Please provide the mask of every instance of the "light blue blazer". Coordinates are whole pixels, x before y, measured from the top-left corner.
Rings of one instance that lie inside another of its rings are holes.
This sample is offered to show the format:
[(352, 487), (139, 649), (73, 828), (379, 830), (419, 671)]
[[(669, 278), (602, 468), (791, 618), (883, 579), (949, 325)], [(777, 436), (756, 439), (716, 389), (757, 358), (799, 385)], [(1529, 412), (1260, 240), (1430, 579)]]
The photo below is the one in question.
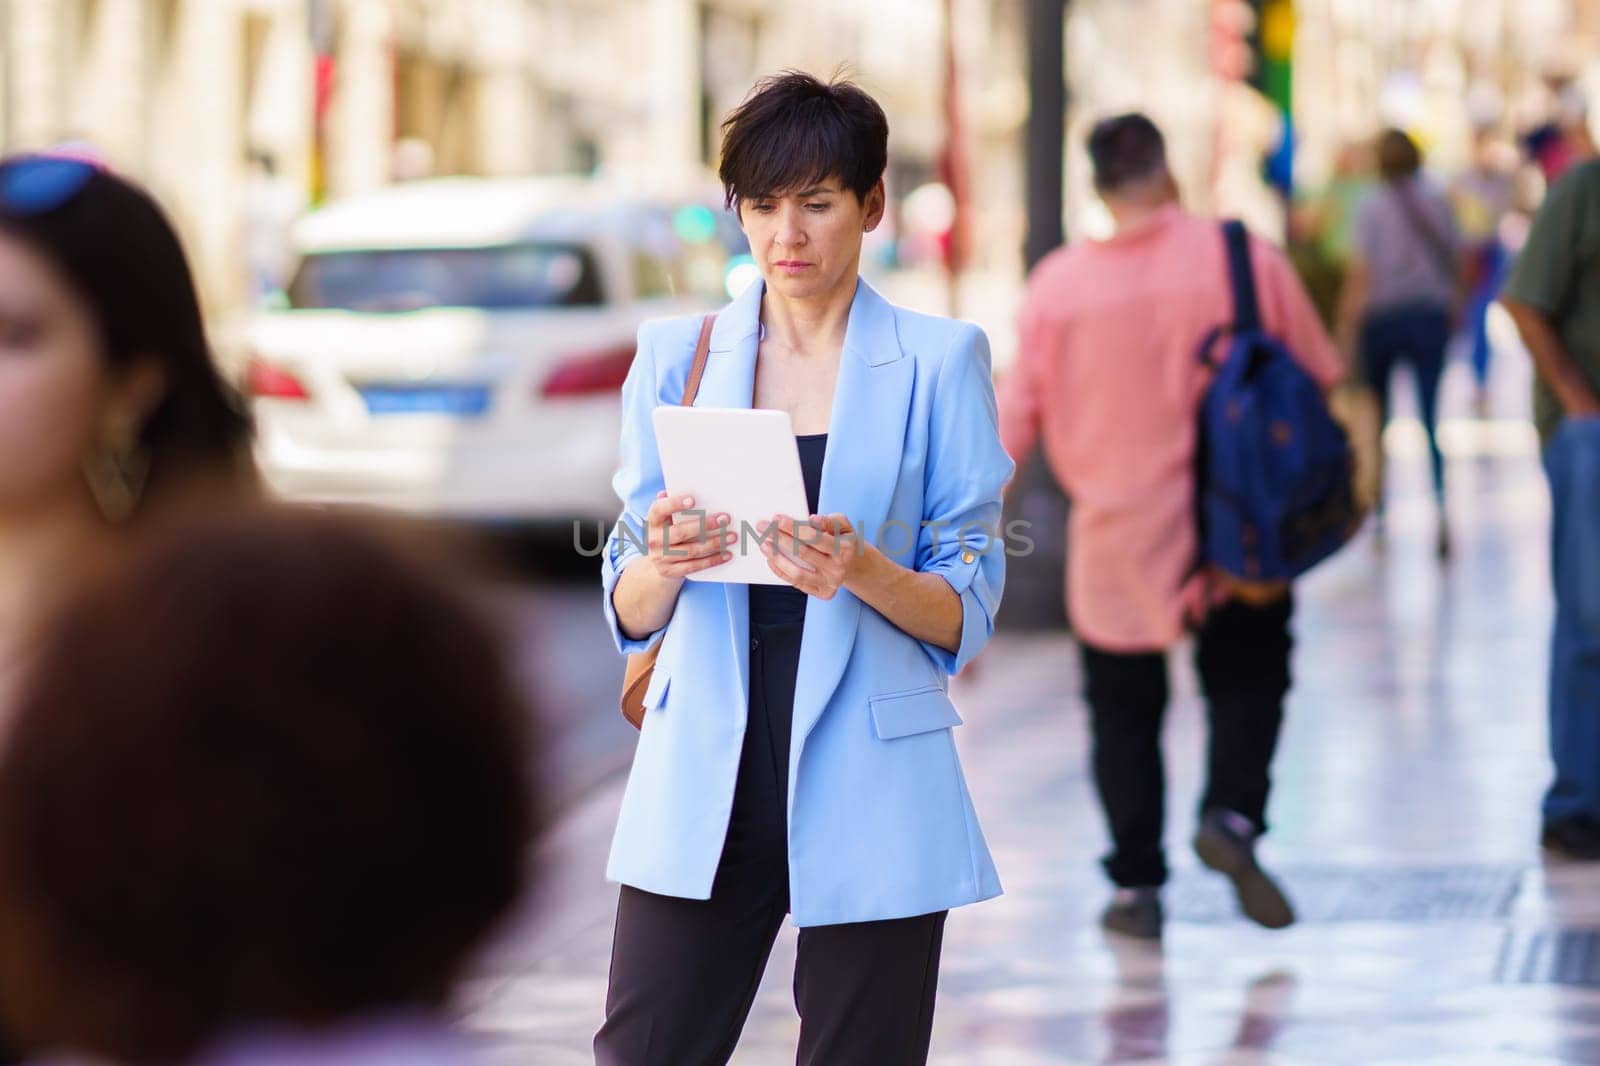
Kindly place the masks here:
[[(863, 281), (852, 302), (833, 404), (819, 499), (820, 513), (842, 513), (884, 552), (917, 571), (937, 573), (960, 595), (964, 623), (957, 653), (915, 639), (843, 589), (832, 600), (808, 599), (799, 661), (789, 762), (789, 885), (792, 920), (799, 927), (917, 916), (995, 897), (1002, 889), (968, 793), (951, 730), (962, 722), (947, 693), (949, 677), (974, 657), (990, 639), (1005, 577), (1000, 494), (1014, 467), (1000, 444), (987, 338), (975, 325), (897, 309)], [(663, 641), (608, 863), (608, 879), (662, 895), (709, 899), (730, 816), (748, 706), (749, 631), (747, 585), (686, 581), (668, 626), (644, 640), (629, 640), (619, 629), (611, 595), (622, 571), (640, 555), (639, 534), (623, 535), (622, 522), (642, 532), (645, 513), (664, 485), (651, 420), (653, 407), (680, 402), (702, 319), (692, 316), (648, 322), (639, 331), (638, 352), (625, 385), (620, 467), (613, 482), (624, 508), (603, 557), (604, 610), (619, 650), (635, 654)], [(717, 317), (696, 407), (749, 408), (752, 400), (763, 285), (757, 282)]]

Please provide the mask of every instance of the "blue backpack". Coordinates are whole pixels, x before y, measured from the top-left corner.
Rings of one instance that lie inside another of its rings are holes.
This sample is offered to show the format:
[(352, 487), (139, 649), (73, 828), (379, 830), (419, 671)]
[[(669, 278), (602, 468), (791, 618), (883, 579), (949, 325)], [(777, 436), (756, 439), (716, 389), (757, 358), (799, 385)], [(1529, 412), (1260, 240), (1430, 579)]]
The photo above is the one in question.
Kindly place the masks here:
[[(1238, 220), (1223, 224), (1234, 304), (1234, 323), (1211, 331), (1198, 356), (1216, 372), (1202, 402), (1199, 423), (1197, 504), (1201, 561), (1240, 579), (1255, 582), (1288, 581), (1332, 554), (1351, 537), (1360, 520), (1352, 485), (1352, 454), (1345, 433), (1331, 416), (1321, 389), (1292, 356), (1282, 341), (1264, 331), (1259, 315), (1246, 231)], [(1222, 360), (1212, 358), (1217, 340), (1229, 337)]]

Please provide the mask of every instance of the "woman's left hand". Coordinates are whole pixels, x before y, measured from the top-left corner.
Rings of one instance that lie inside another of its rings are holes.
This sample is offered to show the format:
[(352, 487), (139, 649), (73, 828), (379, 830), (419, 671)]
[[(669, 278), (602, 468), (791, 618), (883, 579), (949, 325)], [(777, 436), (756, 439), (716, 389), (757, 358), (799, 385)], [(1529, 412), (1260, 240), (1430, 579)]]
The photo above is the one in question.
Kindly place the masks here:
[[(789, 584), (810, 595), (829, 601), (845, 585), (867, 550), (863, 539), (856, 533), (845, 514), (813, 515), (799, 522), (788, 515), (776, 515), (771, 521), (757, 523), (757, 532), (763, 534), (761, 547), (772, 572)], [(777, 526), (777, 536), (765, 536), (772, 525)]]

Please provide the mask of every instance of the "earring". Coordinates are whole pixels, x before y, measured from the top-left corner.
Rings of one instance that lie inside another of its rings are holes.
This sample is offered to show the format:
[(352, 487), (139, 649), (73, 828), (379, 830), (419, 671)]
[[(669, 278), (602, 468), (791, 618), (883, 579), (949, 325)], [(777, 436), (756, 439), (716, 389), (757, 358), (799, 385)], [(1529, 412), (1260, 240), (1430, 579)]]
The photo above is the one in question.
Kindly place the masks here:
[(91, 494), (104, 517), (113, 524), (121, 524), (131, 517), (141, 500), (149, 473), (149, 454), (139, 443), (136, 432), (130, 429), (118, 431), (101, 445), (84, 463), (84, 474)]

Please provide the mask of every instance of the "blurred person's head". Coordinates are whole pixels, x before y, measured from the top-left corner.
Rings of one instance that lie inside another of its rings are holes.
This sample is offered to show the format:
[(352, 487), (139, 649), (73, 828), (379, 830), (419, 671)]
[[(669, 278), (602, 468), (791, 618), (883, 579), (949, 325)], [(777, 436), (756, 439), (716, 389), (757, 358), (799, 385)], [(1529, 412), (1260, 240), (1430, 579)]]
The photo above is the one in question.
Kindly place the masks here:
[(1335, 158), (1334, 169), (1335, 176), (1348, 179), (1365, 179), (1370, 177), (1374, 169), (1375, 148), (1369, 139), (1362, 138), (1345, 141), (1339, 148)]
[(436, 164), (436, 154), (431, 144), (423, 139), (415, 137), (405, 137), (396, 142), (392, 151), (392, 178), (397, 182), (418, 181), (434, 177)]
[(1090, 132), (1087, 143), (1095, 189), (1120, 225), (1130, 216), (1178, 201), (1178, 190), (1168, 165), (1164, 139), (1159, 129), (1146, 115), (1129, 113), (1107, 118), (1097, 123)]
[(1496, 135), (1504, 123), (1507, 109), (1504, 95), (1489, 78), (1477, 78), (1469, 85), (1465, 101), (1465, 114), (1473, 140), (1477, 142)]
[(498, 644), (475, 612), (390, 536), (328, 515), (251, 506), (159, 525), (116, 570), (63, 612), (23, 693), (0, 762), (0, 1012), (27, 1046), (127, 1063), (175, 1063), (241, 1032), (307, 1032), (391, 1014), (434, 1010), (445, 1001), (465, 961), (520, 891), (532, 814), (528, 791), (529, 727)]
[(825, 296), (856, 283), (864, 234), (876, 228), (884, 216), (888, 126), (884, 111), (872, 97), (848, 80), (825, 82), (802, 72), (791, 71), (760, 81), (743, 103), (724, 120), (720, 174), (727, 206), (735, 207), (768, 288), (788, 298), (805, 299)]
[(1556, 92), (1553, 113), (1555, 121), (1564, 129), (1582, 129), (1586, 127), (1588, 116), (1587, 96), (1580, 81), (1574, 78), (1561, 83)]
[(202, 477), (222, 482), (248, 479), (249, 418), (212, 363), (191, 273), (178, 238), (162, 211), (146, 193), (88, 160), (56, 156), (22, 156), (0, 161), (0, 521), (20, 513), (76, 504), (119, 522), (159, 499), (173, 497)]
[(1512, 175), (1519, 165), (1520, 159), (1517, 148), (1506, 138), (1495, 132), (1487, 135), (1475, 145), (1473, 163), (1479, 169), (1508, 177)]
[(1378, 169), (1382, 179), (1389, 182), (1402, 181), (1415, 176), (1421, 170), (1423, 159), (1422, 152), (1416, 141), (1408, 134), (1399, 128), (1388, 128), (1379, 135), (1377, 146)]

